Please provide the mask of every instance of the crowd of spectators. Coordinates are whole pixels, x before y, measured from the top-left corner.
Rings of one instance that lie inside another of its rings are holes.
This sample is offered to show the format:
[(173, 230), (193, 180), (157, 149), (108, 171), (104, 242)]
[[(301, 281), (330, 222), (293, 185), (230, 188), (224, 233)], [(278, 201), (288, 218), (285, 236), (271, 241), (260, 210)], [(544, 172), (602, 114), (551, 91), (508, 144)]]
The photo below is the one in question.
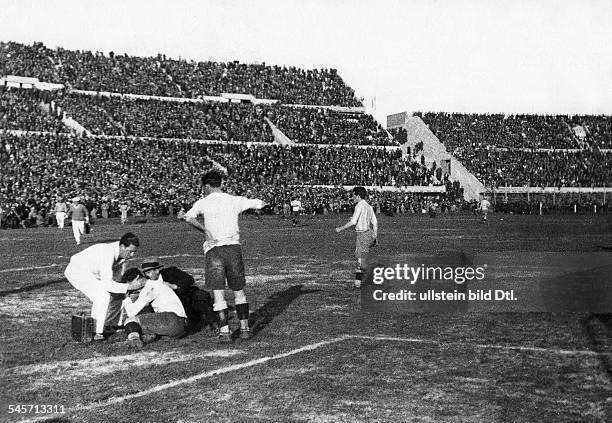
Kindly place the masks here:
[(170, 59), (160, 54), (155, 57), (139, 57), (109, 53), (82, 51), (73, 51), (60, 48), (53, 50), (38, 42), (30, 46), (12, 42), (0, 42), (0, 75), (15, 75), (36, 77), (43, 81), (65, 84), (75, 89), (164, 96), (196, 98), (204, 96), (218, 96), (223, 93), (236, 93), (251, 94), (258, 98), (275, 99), (287, 104), (333, 105), (355, 107), (363, 106), (351, 88), (344, 82), (335, 69), (305, 70), (293, 67), (272, 66), (264, 64), (242, 64), (238, 62), (221, 63), (208, 61), (202, 62)]
[[(485, 115), (479, 114), (417, 113), (452, 154), (458, 158), (480, 181), (490, 186), (588, 187), (595, 186), (610, 186), (612, 182), (612, 154), (602, 153), (600, 149), (612, 147), (612, 117), (605, 116), (527, 115), (508, 116), (501, 114)], [(569, 152), (564, 149), (579, 149), (579, 152)], [(551, 151), (537, 151), (544, 148)]]
[(63, 110), (95, 135), (121, 135), (145, 137), (207, 139), (211, 140), (232, 141), (273, 142), (272, 132), (264, 119), (265, 113), (262, 108), (251, 104), (210, 102), (202, 103), (187, 102), (183, 103), (167, 101), (113, 97), (78, 95), (65, 95), (58, 103)]
[(396, 127), (398, 128), (391, 128), (388, 130), (390, 134), (393, 138), (395, 142), (399, 145), (405, 144), (408, 141), (407, 136), (407, 131), (405, 128), (401, 127)]
[(15, 75), (25, 77), (34, 77), (46, 82), (62, 82), (58, 68), (59, 64), (54, 62), (51, 58), (52, 54), (52, 50), (48, 49), (41, 43), (34, 43), (30, 46), (13, 42), (6, 42), (0, 41), (0, 77), (6, 75)]
[(612, 186), (612, 153), (603, 153), (598, 151), (584, 150), (577, 152), (551, 151), (547, 152), (540, 152), (516, 150), (512, 151), (503, 151), (488, 149), (479, 149), (457, 154), (457, 158), (481, 181), (488, 186), (522, 186), (545, 187), (591, 187)]
[(540, 148), (553, 149), (574, 149), (582, 147), (580, 138), (576, 134), (573, 128), (577, 126), (591, 128), (593, 142), (597, 143), (602, 149), (604, 145), (612, 146), (612, 118), (604, 116), (575, 116), (571, 117), (564, 115), (519, 115), (485, 114), (437, 113), (414, 113), (424, 121), (451, 153), (463, 149), (479, 149), (488, 147), (536, 149)]
[(269, 119), (289, 138), (299, 143), (324, 144), (398, 145), (372, 116), (361, 113), (353, 114), (335, 112), (325, 108), (297, 108), (278, 105), (254, 105), (249, 103), (179, 102), (121, 97), (90, 96), (79, 94), (58, 94), (57, 102), (63, 110), (95, 135), (122, 135), (148, 137), (207, 139), (229, 141), (271, 142), (274, 138), (265, 118)]
[(278, 106), (268, 108), (267, 116), (289, 138), (301, 143), (322, 144), (347, 144), (370, 145), (399, 145), (371, 115), (360, 113), (349, 113), (337, 112), (322, 108), (291, 108)]
[[(406, 129), (386, 131), (369, 115), (331, 110), (323, 106), (362, 106), (352, 89), (346, 85), (334, 69), (308, 70), (259, 64), (222, 63), (175, 60), (162, 55), (148, 58), (47, 48), (41, 42), (28, 46), (11, 42), (0, 42), (0, 75), (34, 76), (43, 81), (66, 84), (67, 90), (53, 93), (0, 87), (0, 131), (13, 129), (44, 132), (48, 134), (19, 136), (0, 132), (0, 216), (4, 222), (41, 226), (49, 222), (55, 201), (78, 195), (85, 197), (89, 209), (105, 217), (118, 215), (120, 203), (127, 203), (133, 216), (174, 214), (192, 204), (200, 195), (197, 176), (212, 159), (226, 166), (230, 175), (225, 187), (230, 193), (259, 197), (271, 204), (267, 212), (284, 214), (291, 200), (299, 197), (307, 213), (337, 213), (352, 209), (351, 195), (342, 185), (390, 186), (394, 187), (446, 185), (447, 195), (427, 196), (391, 191), (373, 191), (370, 201), (377, 211), (387, 213), (422, 213), (433, 210), (448, 211), (461, 207), (462, 189), (457, 182), (450, 183), (439, 167), (405, 159), (400, 151), (375, 146), (399, 146), (407, 141)], [(592, 116), (417, 113), (455, 156), (487, 186), (536, 186), (573, 187), (610, 186), (612, 182), (612, 155), (598, 150), (612, 147), (612, 117)], [(192, 98), (231, 93), (242, 93), (282, 101), (276, 105), (254, 105), (250, 103), (178, 102), (71, 94), (71, 89)], [(147, 139), (75, 137), (58, 133), (68, 131), (50, 105), (51, 100), (95, 135), (151, 137)], [(266, 117), (293, 141), (306, 144), (326, 144), (326, 149), (313, 146), (288, 147), (276, 145)], [(159, 138), (206, 139), (221, 141), (215, 144), (164, 140)], [(539, 152), (534, 149), (578, 149), (578, 153), (557, 151)], [(270, 145), (234, 144), (223, 141), (266, 142)], [(524, 202), (515, 202), (508, 210), (526, 210)], [(415, 156), (423, 147), (422, 143), (414, 147)], [(318, 105), (319, 107), (290, 107), (289, 105)]]
[(554, 195), (550, 194), (509, 194), (511, 195), (498, 194), (494, 206), (495, 212), (517, 214), (591, 214), (596, 213), (607, 214), (610, 210), (610, 194), (598, 193), (573, 193), (561, 193)]
[(612, 149), (612, 116), (598, 115), (574, 115), (569, 118), (569, 123), (572, 128), (580, 128), (584, 131), (585, 139), (592, 148), (605, 149)]
[(49, 110), (45, 110), (49, 103), (44, 103), (41, 93), (36, 90), (24, 90), (0, 86), (0, 130), (17, 130), (36, 131), (59, 132), (68, 132), (59, 118)]
[(333, 148), (266, 146), (248, 146), (242, 145), (206, 146), (207, 151), (230, 151), (220, 162), (227, 165), (240, 181), (257, 182), (257, 177), (262, 184), (282, 185), (287, 184), (332, 185), (355, 185), (384, 186), (441, 185), (443, 181), (437, 181), (432, 170), (416, 162), (402, 159), (401, 151), (397, 150), (390, 151), (372, 148)]
[[(54, 102), (65, 115), (75, 120), (92, 134), (97, 135), (120, 135), (125, 134), (125, 129), (121, 123), (114, 120), (107, 110), (100, 105), (100, 101), (89, 99), (84, 95), (63, 95), (57, 92), (54, 100)], [(155, 122), (152, 118), (151, 122)]]
[(315, 185), (336, 186), (347, 185), (388, 186), (424, 185), (441, 184), (448, 181), (436, 181), (433, 170), (414, 162), (402, 160), (401, 152), (376, 148), (336, 147), (257, 145), (221, 143), (214, 144), (156, 139), (110, 138), (78, 137), (54, 134), (17, 136), (6, 133), (0, 135), (0, 203), (17, 207), (41, 207), (53, 203), (58, 196), (65, 199), (81, 194), (102, 210), (104, 202), (113, 214), (121, 201), (129, 201), (133, 210), (148, 214), (163, 214), (194, 202), (201, 195), (197, 177), (212, 159), (227, 167), (230, 175), (227, 185), (228, 190), (237, 194), (259, 194), (274, 208), (282, 208), (284, 197), (298, 195), (292, 186), (300, 186), (297, 192), (304, 191), (312, 211), (333, 210), (327, 190)]
[(173, 75), (175, 81), (184, 89), (186, 97), (197, 98), (225, 93), (244, 93), (251, 94), (258, 98), (277, 99), (286, 104), (323, 105), (327, 106), (332, 105), (354, 107), (362, 107), (361, 101), (357, 100), (354, 91), (344, 82), (335, 69), (323, 69), (305, 70), (294, 67), (283, 67), (263, 64), (242, 64), (237, 61), (228, 63), (206, 62), (199, 62), (180, 60), (163, 60), (163, 65), (168, 73)]

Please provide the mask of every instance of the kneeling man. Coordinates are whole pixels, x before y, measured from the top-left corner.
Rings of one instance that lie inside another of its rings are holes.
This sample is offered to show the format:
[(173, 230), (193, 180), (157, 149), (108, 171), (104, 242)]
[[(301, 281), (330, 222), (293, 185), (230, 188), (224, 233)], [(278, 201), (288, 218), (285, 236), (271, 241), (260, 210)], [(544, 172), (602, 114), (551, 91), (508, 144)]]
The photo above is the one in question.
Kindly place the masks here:
[[(130, 344), (140, 348), (143, 344), (141, 335), (148, 335), (148, 337), (161, 336), (180, 337), (185, 333), (186, 323), (186, 313), (180, 300), (171, 287), (161, 279), (155, 280), (147, 279), (145, 285), (138, 295), (138, 299), (132, 300), (135, 296), (131, 295), (123, 301), (123, 307), (127, 316), (124, 325)], [(124, 280), (129, 283), (135, 280), (146, 279), (140, 270), (136, 268), (131, 268), (124, 273)], [(138, 314), (147, 304), (151, 306), (154, 312), (150, 313)]]

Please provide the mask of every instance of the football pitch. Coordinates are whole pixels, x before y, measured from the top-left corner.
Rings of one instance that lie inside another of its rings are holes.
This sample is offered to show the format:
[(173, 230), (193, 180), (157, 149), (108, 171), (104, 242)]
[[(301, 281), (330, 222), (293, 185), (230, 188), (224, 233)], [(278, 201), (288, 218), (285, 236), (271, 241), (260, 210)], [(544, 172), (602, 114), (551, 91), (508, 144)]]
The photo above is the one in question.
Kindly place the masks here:
[[(241, 229), (253, 339), (224, 346), (202, 331), (178, 340), (162, 339), (137, 350), (129, 349), (120, 332), (104, 342), (86, 345), (70, 340), (70, 315), (89, 310), (89, 301), (67, 283), (62, 273), (71, 255), (94, 243), (115, 241), (128, 230), (140, 236), (141, 245), (133, 264), (155, 255), (165, 265), (175, 265), (194, 275), (197, 285), (204, 286), (202, 235), (174, 218), (153, 218), (142, 224), (121, 225), (115, 220), (97, 223), (80, 248), (76, 246), (70, 229), (47, 228), (0, 231), (0, 311), (2, 342), (0, 421), (111, 422), (383, 422), (605, 422), (612, 416), (612, 322), (609, 314), (573, 313), (460, 312), (450, 313), (363, 313), (356, 290), (351, 289), (354, 269), (354, 232), (334, 233), (334, 228), (348, 221), (349, 215), (304, 217), (296, 228), (288, 219), (244, 215)], [(496, 275), (509, 285), (551, 271), (547, 257), (557, 253), (569, 258), (612, 254), (611, 222), (607, 216), (533, 216), (493, 215), (488, 224), (481, 224), (475, 216), (464, 214), (430, 217), (413, 214), (379, 218), (379, 242), (374, 256), (399, 263), (411, 256), (435, 256), (443, 252), (471, 252), (526, 257), (523, 261), (510, 260)], [(234, 316), (229, 326), (239, 325)]]

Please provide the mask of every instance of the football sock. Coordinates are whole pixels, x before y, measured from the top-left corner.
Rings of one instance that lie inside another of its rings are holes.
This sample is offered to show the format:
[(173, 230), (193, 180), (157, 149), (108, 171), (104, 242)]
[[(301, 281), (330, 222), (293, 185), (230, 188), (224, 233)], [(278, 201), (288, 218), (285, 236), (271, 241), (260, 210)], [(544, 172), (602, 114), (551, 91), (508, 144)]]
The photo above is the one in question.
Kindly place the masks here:
[(363, 272), (361, 268), (357, 268), (356, 270), (355, 277), (354, 285), (356, 288), (360, 288), (363, 277)]
[(227, 309), (216, 311), (217, 317), (217, 322), (221, 332), (228, 333), (229, 333), (228, 316), (228, 309), (226, 308)]
[(360, 286), (361, 283), (363, 279), (363, 272), (361, 268), (357, 268), (355, 274), (355, 286)]
[(244, 303), (242, 304), (236, 304), (236, 310), (237, 316), (239, 320), (248, 320), (249, 314), (249, 305), (248, 303)]

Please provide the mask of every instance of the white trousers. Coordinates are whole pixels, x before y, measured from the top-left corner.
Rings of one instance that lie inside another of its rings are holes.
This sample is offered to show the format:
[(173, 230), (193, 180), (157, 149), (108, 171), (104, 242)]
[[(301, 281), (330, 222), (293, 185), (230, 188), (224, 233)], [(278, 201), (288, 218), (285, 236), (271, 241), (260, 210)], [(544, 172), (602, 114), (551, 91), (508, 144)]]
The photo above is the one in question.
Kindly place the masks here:
[(70, 284), (75, 288), (83, 293), (92, 301), (91, 315), (95, 320), (95, 333), (103, 333), (105, 321), (110, 300), (110, 294), (103, 286), (102, 282), (93, 275), (92, 273), (69, 264), (64, 273)]
[(80, 240), (81, 236), (85, 232), (84, 228), (85, 222), (83, 221), (78, 221), (72, 220), (72, 229), (75, 240), (77, 244), (80, 244)]
[(64, 228), (66, 213), (64, 212), (56, 212), (56, 216), (57, 224), (60, 229), (62, 229)]

